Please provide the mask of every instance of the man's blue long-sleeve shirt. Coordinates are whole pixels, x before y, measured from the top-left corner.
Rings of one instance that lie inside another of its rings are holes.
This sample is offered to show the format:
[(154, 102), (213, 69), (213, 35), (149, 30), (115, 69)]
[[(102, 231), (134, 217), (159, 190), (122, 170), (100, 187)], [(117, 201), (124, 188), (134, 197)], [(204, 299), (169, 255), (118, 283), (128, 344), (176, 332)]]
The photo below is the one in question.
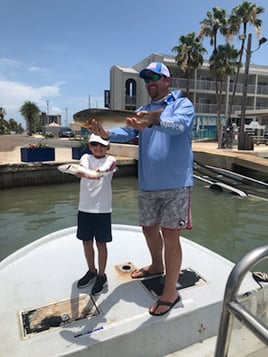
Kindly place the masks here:
[(151, 111), (159, 109), (164, 109), (160, 117), (160, 124), (140, 131), (129, 127), (109, 129), (110, 137), (110, 142), (125, 142), (139, 136), (138, 179), (139, 189), (147, 191), (169, 189), (185, 187), (193, 185), (193, 163), (192, 140), (192, 129), (194, 117), (194, 109), (191, 101), (187, 98), (182, 96), (182, 92), (178, 90), (172, 91), (162, 103), (156, 103), (152, 101), (149, 104), (138, 109), (138, 111), (142, 110)]

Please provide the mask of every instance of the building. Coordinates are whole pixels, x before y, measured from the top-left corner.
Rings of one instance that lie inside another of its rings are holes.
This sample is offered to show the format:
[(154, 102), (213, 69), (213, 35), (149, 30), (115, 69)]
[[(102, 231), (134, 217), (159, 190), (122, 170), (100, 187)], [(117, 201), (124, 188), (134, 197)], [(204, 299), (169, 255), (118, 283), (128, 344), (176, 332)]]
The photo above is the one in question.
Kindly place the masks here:
[[(134, 110), (149, 101), (149, 97), (145, 88), (143, 80), (139, 76), (139, 71), (147, 66), (150, 62), (162, 62), (166, 64), (170, 71), (172, 76), (171, 90), (179, 88), (186, 92), (187, 84), (187, 80), (185, 75), (180, 69), (175, 61), (175, 56), (154, 53), (131, 67), (115, 65), (110, 69), (110, 91), (105, 91), (105, 106), (111, 109), (121, 109)], [(207, 137), (212, 138), (216, 137), (216, 107), (215, 84), (207, 61), (201, 67), (195, 70), (189, 84), (190, 92), (189, 96), (194, 105), (196, 117), (195, 133), (197, 137)], [(268, 66), (259, 66), (252, 64), (250, 65), (247, 91), (246, 115), (248, 124), (253, 120), (257, 120), (261, 126), (264, 126), (266, 131), (268, 130)], [(239, 113), (241, 110), (242, 97), (244, 78), (244, 68), (242, 67), (240, 71), (239, 78), (236, 90), (236, 94), (232, 109), (232, 119), (234, 131), (238, 131), (240, 122)], [(234, 83), (232, 79), (228, 77), (224, 87), (221, 106), (221, 121), (223, 127), (227, 116)], [(263, 109), (267, 109), (267, 115), (263, 114)], [(258, 110), (262, 110), (262, 115), (258, 115)]]
[(60, 127), (61, 123), (61, 115), (57, 114), (48, 114), (44, 112), (41, 112), (40, 118), (41, 120), (41, 126), (45, 126), (53, 123), (58, 124)]
[(42, 134), (47, 135), (57, 136), (60, 130), (61, 126), (61, 115), (57, 114), (48, 114), (42, 111), (40, 116), (41, 122)]

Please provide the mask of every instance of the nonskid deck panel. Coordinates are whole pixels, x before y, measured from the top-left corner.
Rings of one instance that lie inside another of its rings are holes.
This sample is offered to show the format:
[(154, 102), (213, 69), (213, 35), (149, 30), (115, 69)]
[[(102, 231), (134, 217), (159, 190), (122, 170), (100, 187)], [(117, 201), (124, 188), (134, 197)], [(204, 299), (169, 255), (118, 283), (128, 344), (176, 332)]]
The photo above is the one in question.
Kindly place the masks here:
[[(74, 298), (68, 298), (61, 301), (53, 302), (49, 304), (37, 307), (33, 307), (20, 312), (19, 313), (19, 318), (21, 327), (21, 331), (23, 338), (33, 337), (41, 333), (48, 332), (58, 328), (66, 328), (68, 325), (84, 319), (89, 319), (98, 315), (102, 314), (100, 307), (99, 307), (96, 299), (91, 294), (82, 294)], [(195, 286), (199, 286), (205, 284), (207, 281), (191, 268), (181, 270), (177, 285), (177, 290), (180, 290)], [(165, 275), (151, 278), (139, 279), (140, 283), (144, 286), (153, 297), (160, 296), (162, 293), (165, 280)]]

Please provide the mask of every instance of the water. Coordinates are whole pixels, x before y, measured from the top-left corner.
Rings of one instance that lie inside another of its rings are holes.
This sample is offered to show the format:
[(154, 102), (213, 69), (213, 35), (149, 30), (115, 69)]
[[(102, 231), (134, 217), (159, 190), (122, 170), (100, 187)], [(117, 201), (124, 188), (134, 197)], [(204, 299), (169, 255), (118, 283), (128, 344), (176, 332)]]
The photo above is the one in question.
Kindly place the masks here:
[[(255, 247), (268, 242), (268, 222), (267, 218), (268, 206), (268, 201), (254, 198), (239, 198), (230, 194), (217, 192), (204, 187), (204, 183), (196, 182), (194, 187), (192, 207), (193, 221), (193, 229), (184, 231), (184, 236), (214, 251), (235, 262), (244, 254)], [(71, 226), (76, 225), (76, 220), (79, 186), (78, 182), (74, 183), (51, 186), (40, 186), (16, 188), (1, 191), (0, 210), (0, 260), (19, 248), (51, 232)], [(138, 225), (137, 190), (137, 181), (135, 177), (124, 177), (113, 179), (113, 211), (112, 220), (114, 224)], [(260, 264), (255, 269), (268, 272), (268, 259)]]

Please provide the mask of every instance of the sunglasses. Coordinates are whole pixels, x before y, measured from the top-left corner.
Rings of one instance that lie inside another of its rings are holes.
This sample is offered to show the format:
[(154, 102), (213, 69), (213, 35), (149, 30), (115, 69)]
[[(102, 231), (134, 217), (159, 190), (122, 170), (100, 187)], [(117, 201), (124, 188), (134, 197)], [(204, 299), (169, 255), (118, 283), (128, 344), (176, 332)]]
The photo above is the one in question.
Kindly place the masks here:
[(152, 75), (144, 77), (144, 79), (145, 83), (149, 83), (151, 81), (157, 81), (164, 76), (160, 75), (161, 74), (152, 74)]
[(107, 146), (99, 143), (97, 142), (91, 142), (90, 145), (94, 147), (100, 146), (106, 148), (107, 148)]

